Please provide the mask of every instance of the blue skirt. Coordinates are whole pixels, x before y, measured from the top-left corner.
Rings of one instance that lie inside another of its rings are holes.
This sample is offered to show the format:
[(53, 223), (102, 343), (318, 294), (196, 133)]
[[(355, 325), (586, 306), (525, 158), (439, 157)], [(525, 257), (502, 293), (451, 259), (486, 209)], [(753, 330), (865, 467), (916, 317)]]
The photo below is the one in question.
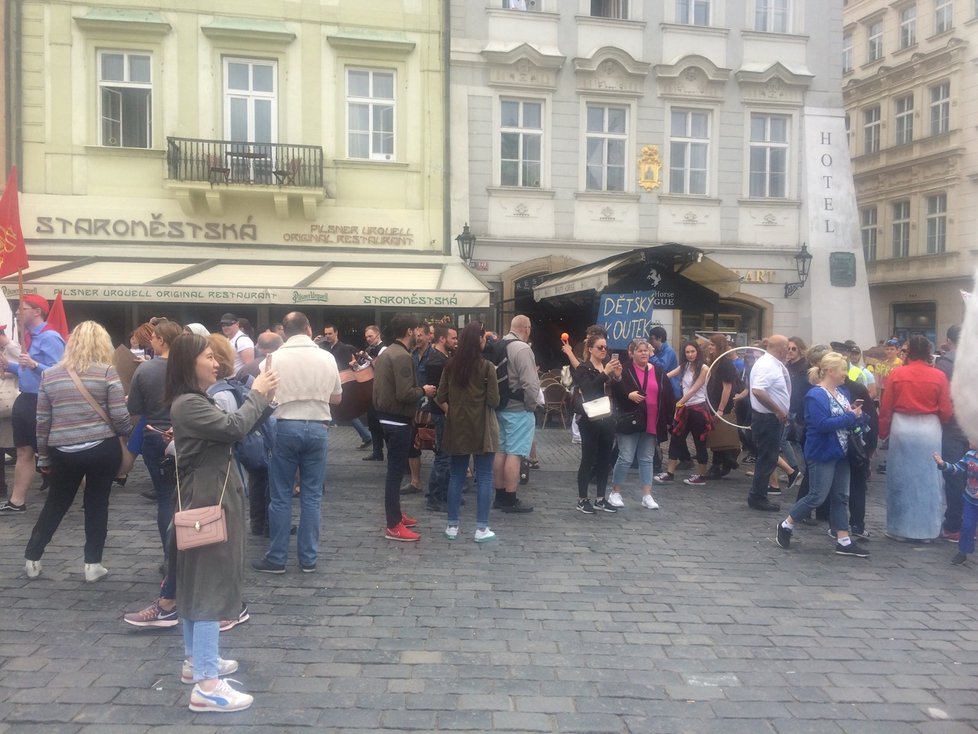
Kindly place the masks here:
[(946, 503), (943, 487), (943, 478), (932, 457), (932, 453), (941, 451), (941, 425), (936, 415), (915, 415), (894, 413), (889, 440), (886, 475), (887, 505), (887, 534), (898, 539), (917, 540), (932, 540), (940, 535)]

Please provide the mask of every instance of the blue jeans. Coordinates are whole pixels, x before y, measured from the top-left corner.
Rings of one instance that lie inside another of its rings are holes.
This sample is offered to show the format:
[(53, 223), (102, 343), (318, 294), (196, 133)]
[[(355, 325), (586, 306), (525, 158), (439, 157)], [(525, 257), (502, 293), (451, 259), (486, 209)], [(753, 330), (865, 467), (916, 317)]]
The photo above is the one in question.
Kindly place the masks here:
[(161, 466), (165, 450), (165, 444), (161, 435), (151, 431), (146, 431), (143, 436), (142, 447), (142, 456), (156, 493), (157, 503), (157, 524), (165, 556), (167, 547), (166, 539), (167, 529), (171, 523), (174, 511), (175, 479), (171, 471), (164, 474)]
[(978, 504), (976, 504), (967, 497), (963, 497), (962, 521), (958, 546), (959, 553), (970, 554), (975, 552), (975, 540), (976, 528), (978, 528)]
[(849, 531), (849, 512), (848, 508), (850, 473), (849, 460), (845, 457), (838, 460), (822, 462), (808, 461), (807, 466), (810, 492), (795, 503), (788, 515), (794, 519), (809, 517), (810, 513), (818, 507), (830, 496), (830, 528), (835, 531)]
[(431, 418), (435, 428), (436, 436), (435, 452), (430, 475), (427, 496), (428, 502), (446, 502), (448, 493), (450, 468), (451, 459), (449, 455), (442, 449), (446, 419), (444, 415), (431, 412)]
[(370, 432), (363, 424), (359, 417), (352, 419), (351, 424), (358, 434), (362, 442), (371, 441), (372, 437)]
[(618, 488), (622, 485), (637, 454), (640, 480), (643, 487), (653, 485), (653, 461), (657, 446), (657, 436), (644, 432), (629, 434), (617, 434), (619, 454), (613, 471), (612, 484)]
[(385, 509), (387, 528), (395, 528), (402, 520), (402, 514), (400, 502), (400, 486), (402, 478), (408, 470), (408, 459), (413, 431), (411, 425), (394, 425), (386, 423), (381, 423), (382, 432), (388, 446), (388, 459), (385, 486)]
[[(488, 525), (493, 492), (493, 469), (494, 453), (474, 454), (477, 491), (477, 514), (476, 523), (478, 529), (485, 529)], [(470, 455), (451, 455), (450, 460), (451, 466), (448, 493), (448, 525), (458, 525), (459, 521), (462, 487), (464, 483), (469, 463)]]
[(300, 564), (313, 565), (317, 562), (320, 533), (320, 512), (327, 457), (327, 427), (320, 421), (286, 420), (279, 419), (276, 423), (274, 448), (269, 467), (269, 520), (270, 542), (265, 558), (271, 563), (283, 565), (287, 562), (289, 539), (291, 530), (293, 485), (297, 469), (300, 475), (300, 517), (297, 535), (297, 551)]
[(193, 660), (193, 676), (195, 681), (219, 678), (219, 621), (194, 621), (182, 619), (185, 653), (185, 657)]

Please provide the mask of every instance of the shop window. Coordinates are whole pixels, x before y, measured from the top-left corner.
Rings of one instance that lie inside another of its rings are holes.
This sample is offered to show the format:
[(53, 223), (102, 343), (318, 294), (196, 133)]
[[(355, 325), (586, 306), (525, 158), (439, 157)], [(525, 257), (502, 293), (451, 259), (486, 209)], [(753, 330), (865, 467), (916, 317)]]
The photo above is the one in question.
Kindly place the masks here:
[(543, 132), (542, 122), (543, 103), (539, 101), (502, 99), (500, 103), (500, 184), (505, 186), (533, 187), (538, 189), (541, 185)]
[(902, 341), (918, 335), (926, 337), (934, 344), (936, 335), (936, 303), (916, 303), (914, 304), (894, 304), (893, 308), (894, 324), (894, 335)]
[(391, 70), (381, 70), (348, 68), (347, 73), (348, 142), (348, 154), (349, 158), (386, 161), (395, 160), (395, 72)]
[(100, 136), (100, 145), (114, 147), (147, 148), (152, 147), (152, 59), (149, 54), (118, 51), (100, 51), (98, 55)]
[(625, 190), (625, 166), (627, 139), (627, 108), (622, 107), (588, 104), (586, 110), (586, 191), (615, 191), (620, 192)]

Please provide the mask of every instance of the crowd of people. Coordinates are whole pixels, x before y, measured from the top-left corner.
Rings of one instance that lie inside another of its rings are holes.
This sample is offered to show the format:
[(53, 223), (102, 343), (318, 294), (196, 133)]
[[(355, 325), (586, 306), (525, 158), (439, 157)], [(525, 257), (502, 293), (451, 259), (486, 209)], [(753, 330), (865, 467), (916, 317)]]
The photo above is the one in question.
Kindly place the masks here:
[[(192, 684), (189, 705), (193, 711), (238, 711), (254, 701), (227, 681), (239, 664), (219, 657), (219, 634), (249, 619), (243, 591), (247, 531), (267, 539), (266, 551), (249, 564), (259, 573), (286, 574), (293, 535), (299, 572), (317, 572), (322, 498), (327, 475), (328, 433), (341, 407), (360, 438), (365, 461), (385, 461), (384, 538), (417, 543), (419, 522), (402, 511), (401, 496), (424, 492), (426, 511), (444, 516), (447, 540), (461, 536), (463, 487), (470, 477), (475, 491), (474, 542), (493, 541), (490, 512), (528, 513), (534, 510), (518, 493), (535, 446), (536, 412), (545, 403), (527, 316), (516, 315), (501, 338), (475, 320), (460, 328), (448, 319), (429, 325), (406, 313), (393, 317), (385, 335), (375, 324), (364, 327), (365, 350), (344, 344), (334, 323), (315, 336), (307, 315), (296, 311), (257, 336), (243, 319), (225, 313), (213, 334), (201, 324), (154, 318), (131, 334), (131, 358), (139, 364), (124, 383), (108, 332), (94, 321), (80, 322), (67, 340), (46, 325), (47, 300), (30, 294), (18, 306), (24, 337), (20, 350), (0, 331), (1, 376), (19, 389), (8, 414), (16, 460), (11, 497), (0, 505), (0, 516), (22, 516), (36, 470), (46, 479), (45, 502), (25, 544), (25, 573), (30, 579), (42, 575), (42, 558), (80, 488), (84, 487), (84, 579), (94, 583), (109, 573), (103, 562), (112, 484), (123, 484), (136, 456), (141, 456), (151, 479), (162, 554), (160, 595), (148, 607), (124, 616), (135, 627), (171, 627), (183, 622), (182, 682)], [(956, 565), (974, 552), (978, 507), (978, 455), (953, 418), (949, 389), (960, 328), (949, 330), (947, 347), (932, 367), (931, 344), (922, 337), (886, 342), (879, 358), (869, 364), (851, 341), (808, 347), (801, 338), (773, 335), (751, 347), (735, 348), (722, 333), (684, 341), (678, 358), (661, 326), (617, 351), (609, 348), (608, 333), (596, 324), (575, 347), (561, 335), (570, 370), (569, 399), (581, 448), (576, 509), (584, 514), (617, 513), (634, 497), (648, 511), (660, 508), (652, 491), (689, 468), (684, 484), (702, 488), (746, 464), (753, 475), (746, 505), (760, 512), (779, 512), (782, 480), (799, 495), (776, 530), (776, 544), (788, 550), (797, 527), (826, 512), (836, 554), (866, 558), (865, 490), (878, 440), (888, 440), (886, 535), (900, 541), (930, 541), (939, 537), (959, 542)], [(185, 548), (177, 539), (178, 512), (221, 507), (227, 527), (223, 542)], [(426, 489), (421, 487), (421, 456), (426, 447), (434, 453)], [(346, 386), (370, 384), (369, 393), (347, 394)], [(633, 468), (639, 473), (634, 493), (628, 483)]]

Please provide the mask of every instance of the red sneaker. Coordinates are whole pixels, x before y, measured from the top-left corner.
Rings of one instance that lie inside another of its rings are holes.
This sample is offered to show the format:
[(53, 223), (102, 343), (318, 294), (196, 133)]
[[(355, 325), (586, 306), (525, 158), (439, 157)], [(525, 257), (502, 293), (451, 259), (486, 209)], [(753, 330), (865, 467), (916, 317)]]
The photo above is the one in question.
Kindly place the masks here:
[(416, 519), (410, 517), (402, 513), (402, 518), (401, 522), (405, 527), (410, 528), (416, 527), (418, 523)]
[(408, 529), (403, 522), (396, 526), (385, 530), (385, 538), (398, 541), (412, 542), (420, 540), (420, 534)]

